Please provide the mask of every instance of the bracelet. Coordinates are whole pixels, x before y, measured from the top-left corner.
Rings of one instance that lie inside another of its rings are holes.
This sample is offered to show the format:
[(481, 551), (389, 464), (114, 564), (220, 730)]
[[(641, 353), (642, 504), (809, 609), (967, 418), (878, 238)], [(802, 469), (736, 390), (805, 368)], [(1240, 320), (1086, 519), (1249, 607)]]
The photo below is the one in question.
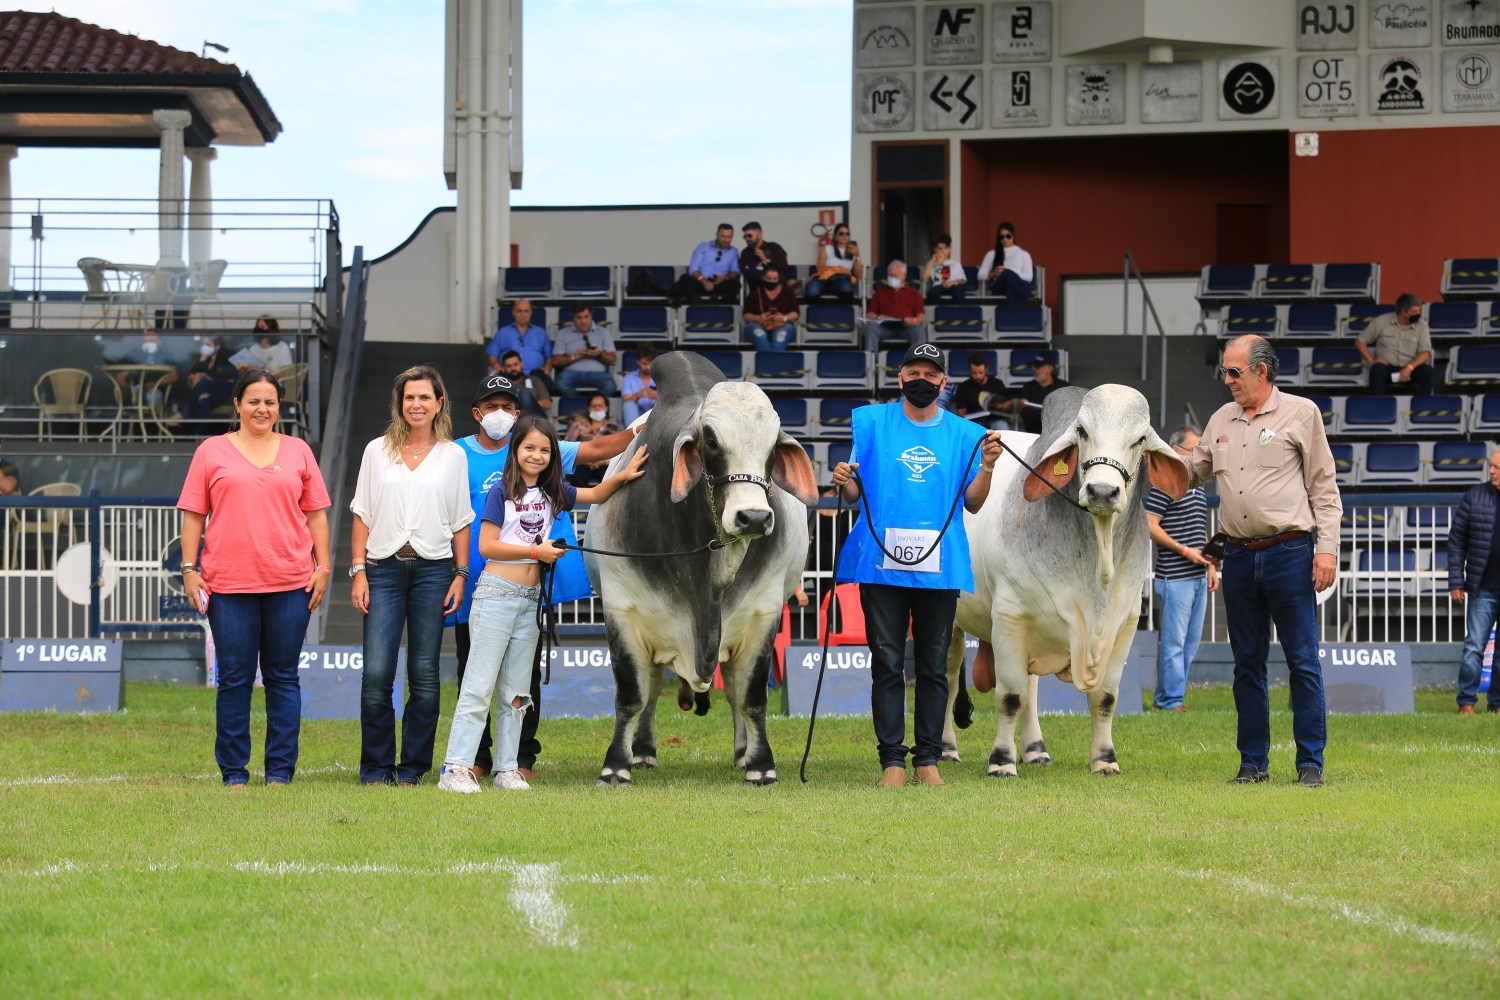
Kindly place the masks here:
[(534, 561), (538, 559), (538, 555), (537, 546), (533, 543), (530, 547), (530, 558)]
[(184, 562), (180, 564), (180, 572), (184, 574), (191, 571), (196, 571), (197, 567), (197, 564), (192, 562)]
[(993, 472), (993, 466), (985, 466), (982, 462), (979, 468), (981, 472), (989, 473)]
[(323, 572), (327, 573), (331, 572), (330, 567), (323, 565), (315, 565), (314, 572)]
[(469, 578), (470, 570), (467, 565), (454, 566), (455, 575), (467, 579)]

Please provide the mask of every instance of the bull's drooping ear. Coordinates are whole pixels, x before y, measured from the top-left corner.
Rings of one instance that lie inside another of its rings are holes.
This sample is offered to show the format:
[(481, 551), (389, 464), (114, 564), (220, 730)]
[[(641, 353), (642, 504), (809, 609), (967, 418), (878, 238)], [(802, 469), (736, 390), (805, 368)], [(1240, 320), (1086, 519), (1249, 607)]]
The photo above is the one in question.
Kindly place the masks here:
[(677, 438), (673, 447), (673, 466), (670, 495), (672, 502), (682, 502), (702, 477), (703, 469), (696, 439), (691, 431), (685, 429)]
[(771, 478), (780, 487), (793, 495), (805, 505), (812, 506), (818, 502), (818, 492), (815, 474), (805, 449), (794, 439), (784, 432), (780, 432), (774, 450)]
[(1035, 467), (1035, 473), (1028, 474), (1023, 484), (1023, 496), (1027, 501), (1034, 502), (1052, 493), (1047, 483), (1060, 490), (1072, 480), (1077, 470), (1077, 441), (1075, 432), (1070, 430), (1053, 443), (1046, 455)]
[(1184, 460), (1153, 430), (1148, 433), (1145, 454), (1148, 465), (1148, 475), (1152, 486), (1166, 494), (1173, 500), (1179, 500), (1186, 492), (1190, 483), (1190, 473)]

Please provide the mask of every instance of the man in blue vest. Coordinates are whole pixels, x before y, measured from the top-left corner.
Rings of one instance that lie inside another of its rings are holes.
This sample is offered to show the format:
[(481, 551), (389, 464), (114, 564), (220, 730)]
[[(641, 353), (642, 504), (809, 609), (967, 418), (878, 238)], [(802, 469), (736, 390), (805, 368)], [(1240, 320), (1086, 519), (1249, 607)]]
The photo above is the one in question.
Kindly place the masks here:
[[(519, 413), (519, 388), (503, 373), (485, 376), (474, 393), (472, 414), (482, 430), (458, 442), (465, 452), (468, 464), (471, 505), (481, 511), (490, 487), (500, 480), (509, 448), (511, 429)], [(590, 463), (609, 460), (623, 451), (635, 434), (627, 430), (586, 442), (559, 442), (563, 473), (571, 475), (576, 462)], [(470, 572), (462, 606), (446, 623), (454, 626), (460, 685), (466, 668), (470, 646), (468, 619), (473, 590), (487, 562), (478, 551), (478, 532), (471, 532)], [(571, 550), (554, 564), (553, 603), (560, 604), (590, 597), (591, 591), (581, 553)], [(531, 699), (537, 710), (524, 714), (518, 758), (519, 771), (528, 782), (533, 779), (532, 771), (541, 746), (536, 736), (541, 707), (541, 663), (536, 664), (531, 681)], [(474, 765), (475, 777), (482, 777), (492, 769), (491, 731), (488, 718)], [(555, 519), (550, 536), (577, 545), (577, 538), (570, 513)]]
[[(854, 410), (851, 462), (839, 462), (832, 477), (847, 503), (857, 502), (863, 493), (866, 507), (850, 532), (840, 557), (839, 582), (858, 582), (871, 654), (872, 714), (882, 772), (878, 788), (906, 785), (906, 758), (910, 753), (918, 783), (944, 786), (938, 770), (948, 693), (946, 661), (959, 591), (975, 589), (963, 516), (955, 514), (943, 534), (943, 525), (961, 492), (967, 511), (979, 511), (989, 492), (992, 469), (1001, 452), (1000, 436), (939, 408), (937, 399), (947, 383), (941, 350), (928, 342), (910, 346), (897, 376), (903, 399)], [(912, 748), (905, 745), (904, 650), (909, 625), (915, 647), (916, 685)]]

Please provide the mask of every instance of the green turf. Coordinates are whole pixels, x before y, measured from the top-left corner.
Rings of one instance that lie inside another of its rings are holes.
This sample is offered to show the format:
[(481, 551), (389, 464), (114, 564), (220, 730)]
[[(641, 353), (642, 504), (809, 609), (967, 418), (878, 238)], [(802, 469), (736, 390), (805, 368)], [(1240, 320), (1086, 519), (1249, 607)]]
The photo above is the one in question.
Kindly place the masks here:
[[(1234, 717), (1227, 689), (1191, 690), (1190, 713), (1123, 717), (1114, 727), (1123, 775), (1103, 779), (1087, 774), (1087, 719), (1044, 718), (1053, 765), (1002, 783), (983, 774), (995, 716), (988, 705), (960, 740), (966, 762), (943, 767), (950, 788), (873, 789), (878, 773), (868, 719), (823, 719), (805, 786), (795, 778), (806, 721), (772, 721), (782, 785), (748, 790), (728, 763), (731, 739), (724, 705), (703, 720), (662, 704), (660, 769), (636, 772), (635, 788), (594, 788), (609, 722), (546, 719), (544, 762), (533, 792), (468, 795), (357, 785), (358, 724), (322, 722), (303, 727), (301, 772), (292, 788), (223, 792), (212, 767), (213, 693), (204, 690), (130, 684), (127, 712), (106, 716), (0, 715), (0, 997), (177, 995), (852, 996), (1495, 996), (1500, 980), (1500, 754), (1500, 716), (1457, 717), (1449, 694), (1420, 693), (1415, 716), (1331, 718), (1326, 789), (1296, 788), (1285, 689), (1274, 694), (1272, 782), (1232, 787)], [(21, 781), (48, 776), (120, 780), (41, 784)]]

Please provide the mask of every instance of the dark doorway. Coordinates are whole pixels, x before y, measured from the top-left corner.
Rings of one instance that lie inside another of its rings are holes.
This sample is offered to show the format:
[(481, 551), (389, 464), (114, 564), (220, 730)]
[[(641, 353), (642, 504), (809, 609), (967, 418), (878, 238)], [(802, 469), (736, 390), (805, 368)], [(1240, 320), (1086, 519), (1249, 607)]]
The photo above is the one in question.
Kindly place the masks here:
[(1270, 204), (1218, 204), (1217, 209), (1216, 249), (1215, 264), (1246, 264), (1267, 263), (1277, 260), (1272, 234), (1273, 210)]
[(885, 264), (894, 259), (902, 259), (909, 263), (925, 261), (930, 253), (933, 237), (949, 229), (944, 213), (945, 190), (936, 188), (888, 189), (879, 191), (879, 264)]

